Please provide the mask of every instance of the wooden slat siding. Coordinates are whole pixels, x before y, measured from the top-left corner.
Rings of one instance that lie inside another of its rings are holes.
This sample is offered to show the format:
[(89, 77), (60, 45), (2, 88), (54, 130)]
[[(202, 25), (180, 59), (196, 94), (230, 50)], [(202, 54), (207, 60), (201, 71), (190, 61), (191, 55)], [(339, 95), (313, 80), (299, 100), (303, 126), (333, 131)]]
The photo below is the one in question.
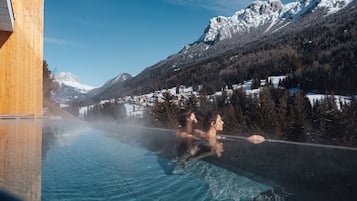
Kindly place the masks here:
[(42, 153), (42, 122), (35, 120), (29, 121), (25, 120), (23, 121), (8, 121), (4, 122), (0, 121), (0, 189), (6, 190), (27, 201), (41, 201), (41, 159)]
[(0, 114), (32, 114), (35, 116), (42, 116), (42, 83), (43, 39), (44, 5), (44, 0), (12, 0), (15, 19), (14, 24), (14, 30), (12, 33), (0, 31)]

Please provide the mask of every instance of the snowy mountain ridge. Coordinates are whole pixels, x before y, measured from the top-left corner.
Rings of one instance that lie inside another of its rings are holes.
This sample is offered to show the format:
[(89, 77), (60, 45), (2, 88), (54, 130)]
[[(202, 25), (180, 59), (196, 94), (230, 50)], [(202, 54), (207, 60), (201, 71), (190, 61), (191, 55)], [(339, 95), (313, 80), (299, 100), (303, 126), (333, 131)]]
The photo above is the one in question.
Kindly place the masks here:
[(86, 93), (91, 90), (95, 88), (95, 87), (87, 85), (80, 83), (80, 78), (75, 75), (69, 72), (61, 72), (54, 75), (54, 77), (55, 81), (59, 83), (60, 87), (64, 85), (68, 86), (69, 87), (73, 87), (77, 91), (82, 93)]
[(54, 97), (55, 102), (62, 104), (65, 104), (72, 101), (77, 99), (77, 98), (82, 96), (86, 94), (91, 90), (95, 88), (91, 86), (80, 83), (80, 78), (75, 75), (69, 72), (62, 72), (58, 73), (55, 73), (53, 77), (56, 82), (58, 83), (59, 87), (59, 89), (55, 92)]
[(275, 25), (279, 25), (281, 27), (285, 25), (290, 21), (295, 19), (310, 11), (314, 12), (314, 10), (320, 9), (324, 9), (328, 14), (336, 12), (348, 5), (353, 0), (301, 0), (289, 3), (284, 5), (280, 0), (270, 0), (266, 1), (255, 1), (246, 8), (236, 12), (233, 16), (229, 17), (220, 16), (210, 19), (209, 23), (204, 32), (204, 33), (195, 44), (200, 43), (213, 44), (217, 42), (228, 38), (232, 38), (233, 35), (240, 32), (244, 32), (249, 33), (253, 28), (257, 28), (264, 25), (268, 25), (265, 31), (266, 32)]
[(116, 83), (119, 83), (127, 80), (133, 77), (129, 74), (127, 73), (124, 73), (120, 74), (108, 81), (102, 86), (100, 86), (104, 88), (107, 87)]
[[(118, 83), (119, 77), (113, 78), (100, 87), (89, 92), (79, 101), (91, 104), (98, 101), (121, 97), (128, 95), (134, 95), (146, 93), (165, 87), (169, 88), (178, 84), (183, 84), (188, 86), (192, 83), (189, 76), (186, 80), (182, 78), (190, 74), (194, 74), (194, 81), (201, 85), (205, 77), (206, 66), (214, 70), (227, 74), (233, 69), (241, 66), (238, 56), (244, 58), (245, 52), (256, 51), (255, 46), (260, 50), (263, 46), (258, 47), (258, 45), (265, 44), (264, 48), (285, 40), (292, 40), (296, 36), (305, 41), (305, 38), (309, 38), (308, 34), (303, 31), (314, 26), (319, 27), (326, 23), (328, 27), (334, 23), (332, 19), (344, 18), (349, 19), (350, 14), (344, 14), (353, 12), (357, 0), (299, 0), (284, 5), (280, 0), (267, 0), (265, 1), (256, 1), (251, 4), (245, 9), (238, 11), (231, 17), (227, 17), (219, 16), (211, 19), (209, 24), (198, 41), (185, 45), (180, 51), (153, 65), (148, 67), (136, 76)], [(248, 57), (247, 62), (252, 62)], [(204, 72), (198, 74), (196, 71)], [(346, 9), (341, 13), (341, 9)]]
[(80, 83), (80, 78), (70, 72), (61, 72), (54, 75), (54, 80), (58, 83), (60, 87), (58, 91), (54, 94), (54, 98), (57, 103), (66, 104), (66, 103), (71, 102), (88, 94), (97, 94), (109, 88), (113, 85), (120, 83), (129, 79), (133, 77), (130, 74), (126, 73), (120, 74), (105, 83), (103, 86), (99, 87), (94, 87)]
[(116, 85), (117, 85), (132, 78), (133, 77), (129, 74), (127, 73), (124, 73), (120, 74), (106, 82), (105, 84), (100, 87), (94, 89), (87, 93), (87, 94), (89, 97), (93, 97), (100, 94), (105, 91)]

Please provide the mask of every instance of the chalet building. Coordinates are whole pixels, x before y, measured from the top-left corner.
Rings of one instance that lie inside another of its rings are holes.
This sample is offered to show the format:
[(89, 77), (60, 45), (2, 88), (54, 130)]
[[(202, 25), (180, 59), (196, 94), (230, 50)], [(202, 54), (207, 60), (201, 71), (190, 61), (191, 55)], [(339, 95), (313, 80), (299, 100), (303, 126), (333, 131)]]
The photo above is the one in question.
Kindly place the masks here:
[(42, 103), (43, 47), (44, 8), (44, 0), (0, 0), (0, 115), (4, 116), (9, 115), (28, 115), (36, 117), (42, 116)]

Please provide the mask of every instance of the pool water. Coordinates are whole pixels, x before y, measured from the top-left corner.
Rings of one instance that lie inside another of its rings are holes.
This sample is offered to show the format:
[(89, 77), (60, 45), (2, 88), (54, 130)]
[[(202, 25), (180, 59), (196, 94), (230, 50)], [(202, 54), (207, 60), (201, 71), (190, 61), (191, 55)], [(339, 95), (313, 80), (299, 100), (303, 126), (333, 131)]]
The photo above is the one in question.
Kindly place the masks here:
[(310, 144), (271, 140), (258, 145), (247, 142), (244, 138), (238, 137), (224, 141), (224, 153), (221, 158), (211, 156), (199, 160), (195, 157), (184, 164), (177, 160), (177, 148), (181, 141), (175, 135), (173, 130), (157, 129), (116, 125), (110, 123), (90, 125), (80, 122), (58, 120), (24, 120), (12, 121), (0, 121), (0, 201), (9, 194), (27, 201), (54, 200), (183, 200), (208, 200), (295, 201), (314, 201), (357, 200), (357, 148)]
[(42, 179), (41, 200), (46, 201), (63, 200), (72, 201), (87, 200), (119, 200), (132, 201), (168, 200), (172, 201), (181, 200), (188, 201), (233, 200), (237, 201), (252, 200), (259, 197), (260, 193), (268, 191), (272, 188), (224, 169), (205, 162), (201, 160), (191, 160), (183, 165), (174, 158), (164, 158), (138, 144), (132, 143), (124, 143), (114, 136), (120, 135), (120, 131), (114, 134), (100, 129), (96, 129), (85, 126), (80, 126), (72, 129), (67, 129), (45, 132), (43, 133), (42, 152)]

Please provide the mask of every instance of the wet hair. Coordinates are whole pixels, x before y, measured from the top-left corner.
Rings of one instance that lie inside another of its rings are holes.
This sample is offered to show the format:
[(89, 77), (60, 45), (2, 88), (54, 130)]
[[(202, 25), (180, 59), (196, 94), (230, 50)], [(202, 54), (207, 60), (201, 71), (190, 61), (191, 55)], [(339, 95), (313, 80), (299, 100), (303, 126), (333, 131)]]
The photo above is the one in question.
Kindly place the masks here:
[(219, 116), (220, 114), (221, 113), (212, 112), (208, 112), (206, 115), (205, 120), (204, 118), (203, 125), (204, 129), (208, 130), (210, 127), (212, 122), (216, 122), (218, 114)]
[(181, 110), (180, 115), (178, 119), (180, 125), (184, 127), (185, 125), (186, 127), (186, 119), (189, 118), (192, 113), (195, 113), (191, 110)]

